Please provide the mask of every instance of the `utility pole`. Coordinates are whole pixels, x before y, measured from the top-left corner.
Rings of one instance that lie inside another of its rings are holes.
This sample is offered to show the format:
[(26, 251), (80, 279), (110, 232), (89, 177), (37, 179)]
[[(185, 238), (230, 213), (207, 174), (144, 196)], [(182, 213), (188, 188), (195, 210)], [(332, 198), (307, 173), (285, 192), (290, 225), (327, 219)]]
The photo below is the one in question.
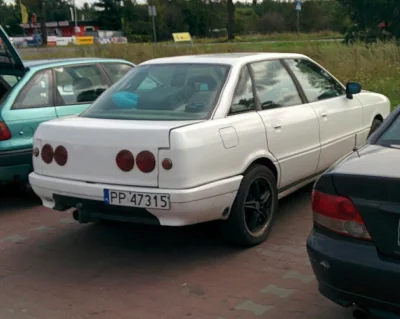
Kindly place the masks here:
[(47, 37), (46, 18), (46, 9), (45, 0), (40, 0), (42, 1), (39, 1), (42, 20), (41, 18), (41, 27), (42, 41), (42, 45), (45, 46), (47, 45)]
[(153, 30), (154, 38), (154, 42), (156, 45), (157, 41), (157, 37), (156, 28), (155, 18), (157, 13), (156, 12), (156, 7), (153, 5), (148, 5), (148, 8), (149, 16), (152, 17)]
[(300, 33), (300, 13), (302, 8), (301, 7), (301, 2), (300, 0), (296, 0), (296, 5), (297, 21), (297, 38), (299, 41)]

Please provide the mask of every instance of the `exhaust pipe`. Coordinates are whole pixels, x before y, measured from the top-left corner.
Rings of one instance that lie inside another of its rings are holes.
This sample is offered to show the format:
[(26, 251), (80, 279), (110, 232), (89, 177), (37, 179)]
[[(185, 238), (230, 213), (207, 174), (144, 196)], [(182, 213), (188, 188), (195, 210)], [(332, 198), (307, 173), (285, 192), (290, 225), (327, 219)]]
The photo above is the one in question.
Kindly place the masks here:
[(77, 207), (72, 213), (73, 218), (77, 221), (82, 224), (88, 223), (92, 221), (90, 211), (84, 210), (82, 204), (78, 204)]
[(371, 316), (367, 309), (363, 307), (356, 306), (353, 311), (353, 317), (356, 319), (370, 319), (371, 317)]

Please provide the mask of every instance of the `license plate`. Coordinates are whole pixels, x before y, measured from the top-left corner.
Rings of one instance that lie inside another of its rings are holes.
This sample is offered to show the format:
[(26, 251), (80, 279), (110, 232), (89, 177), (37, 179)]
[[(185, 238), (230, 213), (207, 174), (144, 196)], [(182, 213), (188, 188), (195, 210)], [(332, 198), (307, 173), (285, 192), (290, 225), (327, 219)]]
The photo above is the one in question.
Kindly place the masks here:
[(170, 194), (141, 193), (128, 191), (124, 191), (104, 189), (104, 200), (105, 204), (112, 205), (132, 207), (148, 208), (155, 209), (162, 209), (166, 210), (170, 209)]

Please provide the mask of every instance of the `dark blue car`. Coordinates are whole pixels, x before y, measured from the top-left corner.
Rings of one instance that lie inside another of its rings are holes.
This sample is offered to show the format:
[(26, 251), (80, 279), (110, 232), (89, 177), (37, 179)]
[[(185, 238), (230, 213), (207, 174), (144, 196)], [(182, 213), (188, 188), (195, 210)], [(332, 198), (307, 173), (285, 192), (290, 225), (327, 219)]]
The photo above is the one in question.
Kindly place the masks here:
[(354, 317), (359, 318), (368, 318), (375, 316), (386, 318), (400, 318), (400, 115), (399, 106), (370, 137), (367, 145), (355, 151), (337, 162), (317, 180), (314, 186), (312, 202), (314, 226), (307, 243), (308, 254), (319, 285), (319, 290), (321, 294), (343, 307), (354, 307)]

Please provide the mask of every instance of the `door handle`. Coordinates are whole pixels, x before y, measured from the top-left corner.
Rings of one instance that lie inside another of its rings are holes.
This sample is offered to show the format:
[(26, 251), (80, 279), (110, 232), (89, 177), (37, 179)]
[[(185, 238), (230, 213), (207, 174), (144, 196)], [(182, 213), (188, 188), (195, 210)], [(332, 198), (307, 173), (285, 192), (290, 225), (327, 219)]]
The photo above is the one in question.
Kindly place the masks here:
[(276, 124), (273, 126), (275, 130), (280, 130), (282, 128), (282, 124)]

